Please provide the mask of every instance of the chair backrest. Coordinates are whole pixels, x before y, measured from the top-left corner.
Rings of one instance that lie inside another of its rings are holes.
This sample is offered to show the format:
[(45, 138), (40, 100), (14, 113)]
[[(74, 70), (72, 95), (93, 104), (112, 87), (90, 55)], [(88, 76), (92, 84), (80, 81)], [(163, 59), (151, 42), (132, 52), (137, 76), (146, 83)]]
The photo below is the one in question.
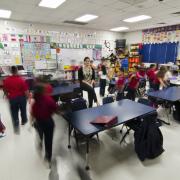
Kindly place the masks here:
[(124, 92), (118, 92), (116, 97), (116, 101), (120, 101), (120, 100), (124, 99)]
[(71, 108), (73, 112), (76, 111), (84, 109), (88, 108), (87, 107), (86, 100), (82, 98), (79, 98), (71, 100)]
[(106, 104), (114, 102), (114, 101), (113, 97), (105, 97), (105, 99), (104, 97), (102, 101), (104, 106), (105, 103)]
[(146, 79), (141, 79), (139, 83), (139, 87), (137, 88), (145, 88), (146, 86)]

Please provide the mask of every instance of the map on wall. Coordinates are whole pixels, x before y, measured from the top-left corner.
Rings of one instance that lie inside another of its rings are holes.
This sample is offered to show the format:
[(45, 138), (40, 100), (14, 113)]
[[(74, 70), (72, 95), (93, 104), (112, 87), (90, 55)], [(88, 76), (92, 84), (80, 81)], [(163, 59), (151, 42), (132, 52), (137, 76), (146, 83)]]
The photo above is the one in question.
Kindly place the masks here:
[(25, 67), (29, 66), (33, 66), (35, 65), (35, 61), (38, 61), (47, 60), (51, 59), (51, 55), (50, 44), (46, 43), (34, 43), (24, 42), (23, 44), (22, 42), (21, 51), (22, 51), (23, 63)]

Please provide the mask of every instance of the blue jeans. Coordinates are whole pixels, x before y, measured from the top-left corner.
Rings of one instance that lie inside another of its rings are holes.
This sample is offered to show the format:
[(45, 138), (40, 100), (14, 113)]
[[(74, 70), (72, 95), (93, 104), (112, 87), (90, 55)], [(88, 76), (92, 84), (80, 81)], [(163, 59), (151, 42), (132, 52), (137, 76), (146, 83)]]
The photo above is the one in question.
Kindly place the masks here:
[(15, 98), (9, 100), (10, 105), (10, 109), (13, 125), (14, 127), (18, 127), (19, 125), (19, 119), (18, 114), (20, 109), (21, 115), (22, 124), (27, 122), (27, 116), (26, 107), (27, 101), (25, 96), (19, 96)]

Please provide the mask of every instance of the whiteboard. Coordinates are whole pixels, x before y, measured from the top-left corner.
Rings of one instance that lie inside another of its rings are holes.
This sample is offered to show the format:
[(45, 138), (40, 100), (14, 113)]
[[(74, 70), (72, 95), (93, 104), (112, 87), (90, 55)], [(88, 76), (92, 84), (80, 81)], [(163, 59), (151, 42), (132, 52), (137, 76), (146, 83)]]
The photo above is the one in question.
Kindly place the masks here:
[(61, 51), (59, 57), (60, 60), (63, 65), (78, 65), (82, 63), (85, 57), (90, 57), (88, 58), (92, 59), (93, 53), (93, 49), (61, 49)]

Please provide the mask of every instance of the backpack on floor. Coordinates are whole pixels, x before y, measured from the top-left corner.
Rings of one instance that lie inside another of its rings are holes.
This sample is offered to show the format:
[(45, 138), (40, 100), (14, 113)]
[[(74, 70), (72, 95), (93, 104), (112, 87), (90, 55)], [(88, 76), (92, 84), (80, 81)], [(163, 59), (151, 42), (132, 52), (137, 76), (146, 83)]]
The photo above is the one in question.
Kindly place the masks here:
[(147, 158), (149, 159), (153, 159), (157, 157), (163, 153), (164, 152), (163, 145), (163, 136), (159, 128), (156, 123), (157, 114), (153, 114), (151, 115), (146, 116), (148, 117), (144, 117), (142, 122), (140, 128), (137, 129), (134, 134), (135, 140), (135, 151), (137, 154), (140, 160), (143, 161)]

